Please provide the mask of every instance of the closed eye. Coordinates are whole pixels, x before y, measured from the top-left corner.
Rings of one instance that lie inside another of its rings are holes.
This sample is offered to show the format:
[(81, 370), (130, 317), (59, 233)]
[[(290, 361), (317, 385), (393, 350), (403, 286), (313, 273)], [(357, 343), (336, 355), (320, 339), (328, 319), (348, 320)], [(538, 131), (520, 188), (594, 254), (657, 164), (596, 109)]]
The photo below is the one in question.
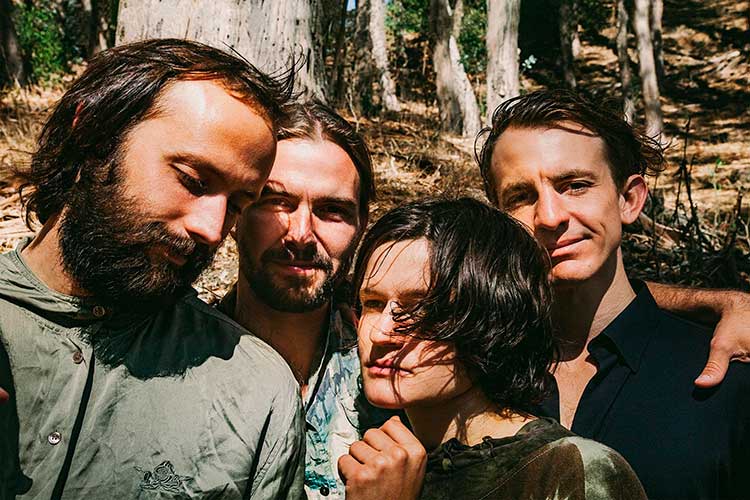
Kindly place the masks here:
[(195, 196), (202, 196), (206, 194), (208, 190), (208, 186), (206, 182), (197, 177), (188, 174), (179, 168), (173, 167), (176, 173), (179, 181), (189, 192)]

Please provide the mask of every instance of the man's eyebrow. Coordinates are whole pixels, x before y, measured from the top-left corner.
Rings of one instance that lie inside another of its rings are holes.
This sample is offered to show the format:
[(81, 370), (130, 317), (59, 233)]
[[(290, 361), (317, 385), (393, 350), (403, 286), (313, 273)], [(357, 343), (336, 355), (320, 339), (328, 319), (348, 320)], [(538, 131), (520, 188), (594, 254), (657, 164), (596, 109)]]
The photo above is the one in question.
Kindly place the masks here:
[(596, 174), (588, 170), (582, 169), (570, 169), (556, 175), (552, 177), (552, 180), (556, 182), (562, 182), (577, 178), (585, 178), (592, 179), (596, 178)]
[(349, 198), (332, 196), (326, 196), (315, 199), (315, 203), (326, 204), (334, 204), (339, 205), (348, 209), (355, 210), (357, 207), (357, 202)]
[(264, 187), (261, 193), (261, 197), (271, 195), (277, 195), (289, 197), (293, 197), (294, 195), (286, 190), (283, 185), (277, 182), (272, 181), (268, 181)]
[[(178, 153), (167, 156), (168, 161), (173, 162), (183, 163), (192, 168), (209, 172), (213, 175), (220, 178), (225, 178), (224, 174), (211, 162), (199, 156), (189, 153)], [(241, 190), (240, 194), (253, 200), (257, 197), (257, 193), (249, 190)]]

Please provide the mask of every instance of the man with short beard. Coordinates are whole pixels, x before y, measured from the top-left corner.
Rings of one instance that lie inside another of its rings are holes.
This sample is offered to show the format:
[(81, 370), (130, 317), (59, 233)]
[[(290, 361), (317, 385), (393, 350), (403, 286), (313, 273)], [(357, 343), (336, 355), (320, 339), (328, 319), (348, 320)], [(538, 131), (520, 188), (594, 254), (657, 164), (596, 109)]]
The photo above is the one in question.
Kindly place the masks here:
[[(344, 498), (344, 487), (337, 470), (337, 461), (367, 429), (379, 426), (393, 414), (372, 407), (362, 395), (356, 331), (339, 309), (343, 280), (362, 232), (367, 225), (369, 202), (375, 195), (372, 168), (366, 144), (352, 126), (330, 109), (318, 103), (306, 103), (295, 106), (280, 131), (276, 159), (267, 183), (257, 203), (245, 210), (236, 229), (240, 260), (239, 280), (235, 288), (219, 306), (237, 321), (271, 345), (286, 359), (300, 384), (306, 416), (306, 455), (305, 488), (309, 498)], [(403, 470), (398, 463), (392, 462), (393, 475)]]
[(0, 258), (0, 386), (10, 390), (10, 402), (0, 406), (0, 498), (150, 498), (165, 495), (192, 498), (285, 498), (302, 496), (302, 423), (296, 382), (285, 362), (272, 348), (199, 300), (190, 285), (207, 264), (243, 208), (257, 199), (273, 164), (276, 128), (291, 93), (291, 78), (281, 81), (266, 76), (242, 59), (200, 44), (177, 40), (153, 40), (118, 47), (96, 57), (60, 101), (44, 128), (27, 177), (26, 210), (43, 224), (36, 236)]

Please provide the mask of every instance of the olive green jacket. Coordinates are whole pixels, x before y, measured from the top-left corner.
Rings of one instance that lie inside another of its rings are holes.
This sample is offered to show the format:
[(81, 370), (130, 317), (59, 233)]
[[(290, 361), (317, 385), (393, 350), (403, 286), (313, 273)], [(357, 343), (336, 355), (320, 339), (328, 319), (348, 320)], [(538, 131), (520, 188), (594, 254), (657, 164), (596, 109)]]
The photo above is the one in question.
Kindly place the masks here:
[(116, 499), (188, 498), (255, 499), (299, 498), (303, 496), (304, 431), (298, 387), (288, 366), (274, 350), (222, 314), (201, 302), (192, 290), (173, 305), (152, 313), (129, 313), (105, 308), (95, 302), (59, 294), (46, 287), (22, 261), (20, 249), (0, 256), (0, 387), (10, 388), (11, 402), (0, 406), (0, 498)]

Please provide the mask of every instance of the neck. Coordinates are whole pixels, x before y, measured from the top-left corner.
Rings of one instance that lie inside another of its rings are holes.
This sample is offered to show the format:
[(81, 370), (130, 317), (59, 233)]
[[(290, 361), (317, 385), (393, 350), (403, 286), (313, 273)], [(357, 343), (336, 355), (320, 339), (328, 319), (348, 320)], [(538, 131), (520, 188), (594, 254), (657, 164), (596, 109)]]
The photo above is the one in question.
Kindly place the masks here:
[(21, 255), (24, 261), (31, 271), (49, 288), (60, 293), (73, 296), (85, 296), (89, 294), (78, 286), (76, 282), (64, 268), (59, 233), (62, 214), (57, 214), (49, 218), (31, 242), (22, 250)]
[(584, 352), (589, 342), (603, 331), (628, 305), (636, 297), (625, 272), (620, 248), (596, 275), (583, 283), (565, 284), (556, 284), (553, 314), (557, 327), (557, 335), (561, 345), (562, 361), (574, 359)]
[(304, 313), (295, 313), (283, 312), (273, 309), (263, 302), (259, 300), (240, 270), (237, 288), (237, 295), (233, 318), (238, 323), (273, 347), (288, 363), (298, 381), (304, 390), (313, 369), (314, 358), (319, 349), (327, 327), (330, 302), (316, 310)]
[(481, 443), (484, 437), (500, 438), (515, 435), (522, 426), (535, 418), (497, 408), (476, 386), (448, 401), (443, 401), (435, 405), (409, 407), (405, 410), (416, 436), (428, 451), (433, 449), (453, 438), (470, 446)]

